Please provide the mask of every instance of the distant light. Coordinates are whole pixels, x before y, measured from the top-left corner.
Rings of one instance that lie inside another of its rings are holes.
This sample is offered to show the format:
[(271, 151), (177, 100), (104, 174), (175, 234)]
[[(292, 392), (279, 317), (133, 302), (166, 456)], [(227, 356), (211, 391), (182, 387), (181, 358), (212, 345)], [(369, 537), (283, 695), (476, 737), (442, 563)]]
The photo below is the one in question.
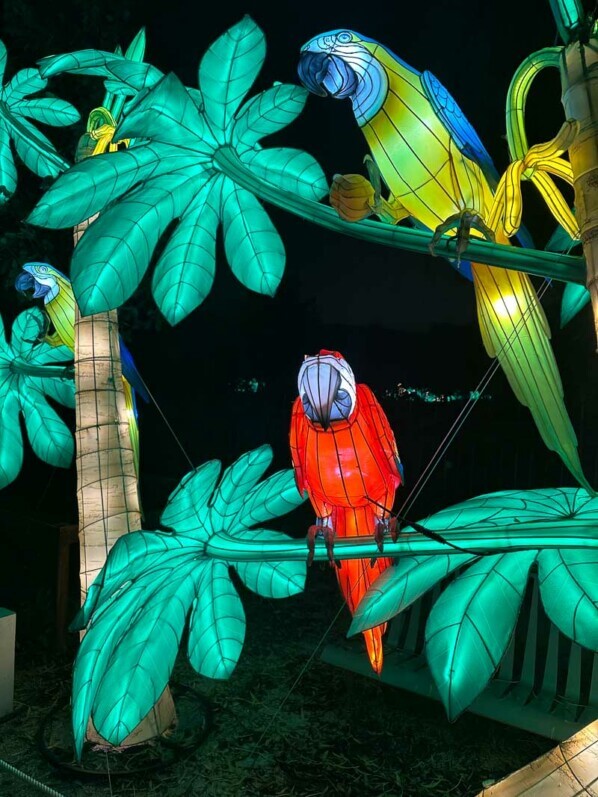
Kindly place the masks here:
[(399, 382), (395, 387), (386, 389), (383, 394), (387, 398), (398, 400), (406, 400), (410, 402), (419, 401), (429, 404), (446, 403), (451, 403), (461, 401), (491, 400), (492, 396), (487, 393), (482, 394), (478, 391), (457, 391), (453, 393), (444, 393), (436, 394), (429, 389), (412, 387), (408, 387)]
[(253, 377), (246, 379), (238, 379), (233, 385), (234, 391), (238, 393), (256, 393), (266, 387), (266, 383)]

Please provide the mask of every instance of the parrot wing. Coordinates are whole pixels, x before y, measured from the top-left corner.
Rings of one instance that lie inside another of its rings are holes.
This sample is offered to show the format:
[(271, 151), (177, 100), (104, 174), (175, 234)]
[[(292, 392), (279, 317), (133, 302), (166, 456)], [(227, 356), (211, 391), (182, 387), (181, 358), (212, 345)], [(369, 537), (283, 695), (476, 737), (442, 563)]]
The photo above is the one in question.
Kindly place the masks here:
[(136, 472), (139, 476), (139, 458), (140, 454), (139, 443), (138, 415), (135, 396), (135, 392), (129, 382), (123, 378), (123, 388), (125, 399), (125, 405), (127, 412), (130, 438)]
[(142, 378), (135, 364), (132, 356), (122, 338), (119, 338), (122, 373), (125, 378), (146, 403), (150, 403), (150, 398)]
[(421, 76), (421, 81), (424, 92), (436, 113), (454, 140), (462, 154), (479, 165), (493, 191), (498, 184), (499, 176), (491, 158), (480, 139), (474, 128), (467, 119), (450, 93), (430, 71), (424, 71)]
[(403, 480), (403, 468), (399, 456), (395, 437), (385, 414), (373, 392), (367, 385), (359, 384), (357, 388), (357, 405), (382, 448), (385, 457), (389, 464), (391, 472), (402, 484)]
[[(484, 146), (475, 129), (467, 119), (451, 94), (431, 72), (425, 70), (421, 76), (421, 83), (427, 98), (431, 104), (434, 111), (441, 120), (463, 155), (479, 165), (492, 190), (496, 190), (499, 180), (499, 176), (491, 157)], [(515, 237), (523, 247), (534, 248), (534, 244), (531, 234), (522, 224)]]
[(49, 265), (54, 273), (58, 289), (55, 296), (49, 302), (45, 303), (44, 307), (53, 326), (55, 331), (51, 342), (53, 346), (61, 343), (74, 352), (76, 303), (70, 280), (63, 274)]
[(291, 454), (295, 478), (299, 492), (303, 495), (307, 490), (305, 466), (305, 450), (306, 428), (305, 415), (300, 397), (297, 397), (293, 405), (290, 432), (290, 442)]

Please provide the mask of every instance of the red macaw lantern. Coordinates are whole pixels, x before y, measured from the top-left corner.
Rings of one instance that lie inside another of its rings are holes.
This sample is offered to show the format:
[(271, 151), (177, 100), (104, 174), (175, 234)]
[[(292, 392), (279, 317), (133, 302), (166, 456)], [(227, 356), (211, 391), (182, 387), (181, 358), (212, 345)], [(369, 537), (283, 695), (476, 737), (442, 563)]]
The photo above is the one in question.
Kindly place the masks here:
[[(318, 355), (305, 357), (298, 379), (299, 395), (293, 405), (290, 439), (291, 453), (298, 489), (307, 493), (317, 516), (316, 524), (309, 529), (308, 538), (311, 559), (316, 533), (324, 537), (331, 561), (334, 561), (333, 544), (335, 537), (375, 535), (381, 549), (383, 534), (394, 529), (391, 514), (396, 489), (404, 479), (394, 435), (385, 414), (370, 388), (363, 384), (356, 384), (352, 370), (341, 354), (335, 351), (321, 350)], [(380, 557), (375, 560), (346, 560), (336, 571), (341, 590), (352, 614), (370, 585), (391, 563), (391, 559)], [(383, 659), (382, 636), (386, 628), (385, 624), (363, 632), (370, 661), (376, 673), (381, 673)]]

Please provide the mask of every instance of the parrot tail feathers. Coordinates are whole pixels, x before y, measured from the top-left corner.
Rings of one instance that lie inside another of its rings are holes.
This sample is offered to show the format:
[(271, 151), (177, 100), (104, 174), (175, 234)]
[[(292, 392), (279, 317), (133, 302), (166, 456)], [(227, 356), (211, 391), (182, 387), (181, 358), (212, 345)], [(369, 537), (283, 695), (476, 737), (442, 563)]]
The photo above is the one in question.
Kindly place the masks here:
[(546, 447), (558, 454), (573, 476), (590, 495), (596, 494), (583, 473), (577, 446), (577, 439), (564, 402), (562, 383), (550, 342), (550, 331), (539, 300), (527, 275), (475, 263), (473, 267), (479, 322), (485, 347), (489, 355), (497, 358), (518, 400), (529, 409)]
[(139, 431), (138, 427), (136, 403), (133, 389), (127, 380), (123, 376), (123, 389), (125, 397), (125, 401), (131, 446), (133, 453), (135, 468), (137, 475), (139, 475)]
[[(335, 570), (340, 588), (351, 614), (354, 614), (359, 603), (373, 582), (392, 564), (392, 560), (381, 555), (373, 561), (369, 559), (344, 560), (341, 569)], [(368, 506), (346, 509), (336, 508), (333, 517), (333, 526), (338, 537), (372, 535), (379, 519), (373, 504)], [(383, 660), (382, 636), (386, 629), (386, 623), (363, 632), (369, 660), (373, 669), (379, 676), (382, 670)], [(386, 504), (390, 503), (387, 496)]]
[(383, 652), (382, 637), (386, 629), (386, 623), (363, 632), (364, 638), (369, 659), (372, 667), (376, 674), (380, 676), (383, 666)]

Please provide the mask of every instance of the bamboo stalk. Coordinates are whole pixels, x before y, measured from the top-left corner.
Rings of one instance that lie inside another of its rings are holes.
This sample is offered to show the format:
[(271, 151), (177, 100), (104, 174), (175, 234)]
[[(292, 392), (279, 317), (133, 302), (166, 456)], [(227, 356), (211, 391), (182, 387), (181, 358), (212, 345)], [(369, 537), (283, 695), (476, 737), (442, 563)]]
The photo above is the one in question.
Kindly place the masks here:
[(560, 67), (563, 104), (567, 118), (579, 121), (578, 133), (568, 152), (573, 172), (576, 214), (581, 233), (581, 240), (587, 267), (586, 284), (590, 293), (594, 318), (595, 337), (598, 343), (598, 38), (593, 38), (587, 44), (577, 41), (562, 49)]
[[(79, 519), (81, 597), (83, 602), (90, 586), (104, 565), (109, 551), (119, 538), (133, 529), (141, 528), (141, 518), (133, 453), (130, 440), (121, 371), (117, 311), (82, 317), (77, 307), (75, 325), (75, 357), (77, 488)], [(74, 232), (75, 245), (93, 218), (77, 226)]]

